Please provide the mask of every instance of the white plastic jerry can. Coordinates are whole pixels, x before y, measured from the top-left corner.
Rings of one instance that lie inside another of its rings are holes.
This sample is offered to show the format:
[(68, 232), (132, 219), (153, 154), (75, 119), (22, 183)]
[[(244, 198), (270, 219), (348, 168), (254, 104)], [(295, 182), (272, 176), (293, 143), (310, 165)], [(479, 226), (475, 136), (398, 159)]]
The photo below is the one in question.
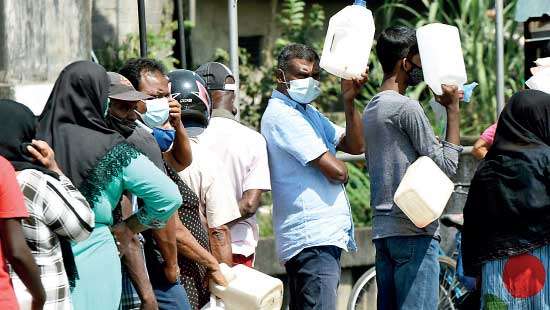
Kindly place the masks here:
[(359, 78), (366, 70), (368, 66), (370, 52), (373, 44), (375, 29), (374, 19), (371, 11), (367, 9), (365, 0), (355, 0), (355, 4), (346, 7), (333, 16), (330, 19), (320, 62), (320, 67), (332, 74), (344, 79)]
[(462, 86), (467, 82), (467, 77), (459, 32), (457, 27), (439, 23), (433, 23), (421, 27), (417, 29), (417, 40), (423, 69), (424, 79), (428, 85), (436, 95), (442, 95), (441, 84), (451, 85), (455, 85), (462, 89)]
[(283, 299), (283, 284), (281, 280), (275, 278), (243, 265), (237, 265), (233, 267), (229, 267), (222, 263), (220, 266), (220, 270), (228, 282), (228, 287), (219, 286), (210, 281), (210, 292), (223, 301), (226, 310), (281, 310)]
[(433, 160), (426, 156), (422, 156), (409, 166), (394, 195), (394, 202), (417, 227), (421, 228), (425, 227), (440, 217), (454, 189), (454, 184), (436, 164)]

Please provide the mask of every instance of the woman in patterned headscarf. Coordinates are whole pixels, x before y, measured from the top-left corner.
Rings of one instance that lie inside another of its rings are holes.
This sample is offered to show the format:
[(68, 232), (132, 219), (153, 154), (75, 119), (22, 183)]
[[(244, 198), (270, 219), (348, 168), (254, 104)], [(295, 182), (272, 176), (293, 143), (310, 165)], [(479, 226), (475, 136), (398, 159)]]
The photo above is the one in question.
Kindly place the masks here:
[(464, 229), (462, 245), (465, 273), (474, 276), (482, 276), (482, 309), (548, 309), (550, 302), (550, 289), (548, 285), (550, 264), (550, 95), (534, 90), (527, 90), (515, 94), (503, 111), (499, 119), (494, 143), (484, 160), (480, 164), (471, 183), (469, 194), (464, 211)]

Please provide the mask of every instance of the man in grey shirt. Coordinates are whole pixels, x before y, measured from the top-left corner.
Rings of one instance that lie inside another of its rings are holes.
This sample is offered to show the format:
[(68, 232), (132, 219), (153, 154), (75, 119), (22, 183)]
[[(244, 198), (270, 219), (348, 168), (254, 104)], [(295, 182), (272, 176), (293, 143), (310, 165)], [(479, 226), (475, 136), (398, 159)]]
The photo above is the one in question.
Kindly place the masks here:
[(461, 151), (459, 129), (459, 93), (456, 86), (443, 86), (444, 94), (435, 99), (447, 109), (448, 123), (446, 141), (439, 141), (418, 101), (404, 95), (408, 87), (417, 85), (424, 79), (417, 45), (415, 30), (407, 27), (391, 27), (382, 32), (377, 44), (377, 51), (384, 73), (384, 80), (379, 93), (372, 100), (365, 109), (363, 117), (367, 164), (371, 180), (371, 205), (374, 210), (373, 236), (376, 249), (376, 263), (378, 294), (378, 309), (437, 309), (439, 272), (438, 255), (438, 220), (423, 228), (418, 228), (409, 219), (393, 202), (393, 196), (408, 167), (421, 156), (428, 156), (449, 176), (454, 175), (457, 168), (459, 155)]

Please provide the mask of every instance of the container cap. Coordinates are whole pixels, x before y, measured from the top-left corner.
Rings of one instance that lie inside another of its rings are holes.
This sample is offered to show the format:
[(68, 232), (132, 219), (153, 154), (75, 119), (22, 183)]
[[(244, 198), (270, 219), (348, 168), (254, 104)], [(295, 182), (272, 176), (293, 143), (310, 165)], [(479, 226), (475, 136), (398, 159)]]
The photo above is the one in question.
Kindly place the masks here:
[(359, 5), (361, 6), (366, 7), (366, 0), (355, 0), (354, 5)]

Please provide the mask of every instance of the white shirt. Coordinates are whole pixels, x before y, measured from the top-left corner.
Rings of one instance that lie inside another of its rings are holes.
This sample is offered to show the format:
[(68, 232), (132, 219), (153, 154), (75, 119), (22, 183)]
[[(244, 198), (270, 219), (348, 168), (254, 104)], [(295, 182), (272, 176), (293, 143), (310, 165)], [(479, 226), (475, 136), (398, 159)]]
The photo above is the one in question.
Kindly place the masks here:
[[(198, 137), (202, 145), (218, 158), (230, 180), (234, 196), (237, 201), (241, 200), (244, 192), (254, 189), (265, 190), (271, 190), (267, 150), (265, 140), (261, 134), (227, 117), (213, 117), (205, 131)], [(232, 246), (233, 253), (243, 255), (247, 257), (254, 254), (259, 237), (259, 232), (256, 217), (253, 216), (236, 224), (231, 228)]]
[(202, 147), (198, 140), (190, 137), (191, 146), (193, 159), (191, 165), (178, 174), (182, 179), (195, 193), (199, 199), (199, 205), (202, 221), (210, 228), (219, 227), (241, 217), (239, 207), (229, 184), (229, 179), (225, 173), (219, 166), (218, 159), (210, 152)]

